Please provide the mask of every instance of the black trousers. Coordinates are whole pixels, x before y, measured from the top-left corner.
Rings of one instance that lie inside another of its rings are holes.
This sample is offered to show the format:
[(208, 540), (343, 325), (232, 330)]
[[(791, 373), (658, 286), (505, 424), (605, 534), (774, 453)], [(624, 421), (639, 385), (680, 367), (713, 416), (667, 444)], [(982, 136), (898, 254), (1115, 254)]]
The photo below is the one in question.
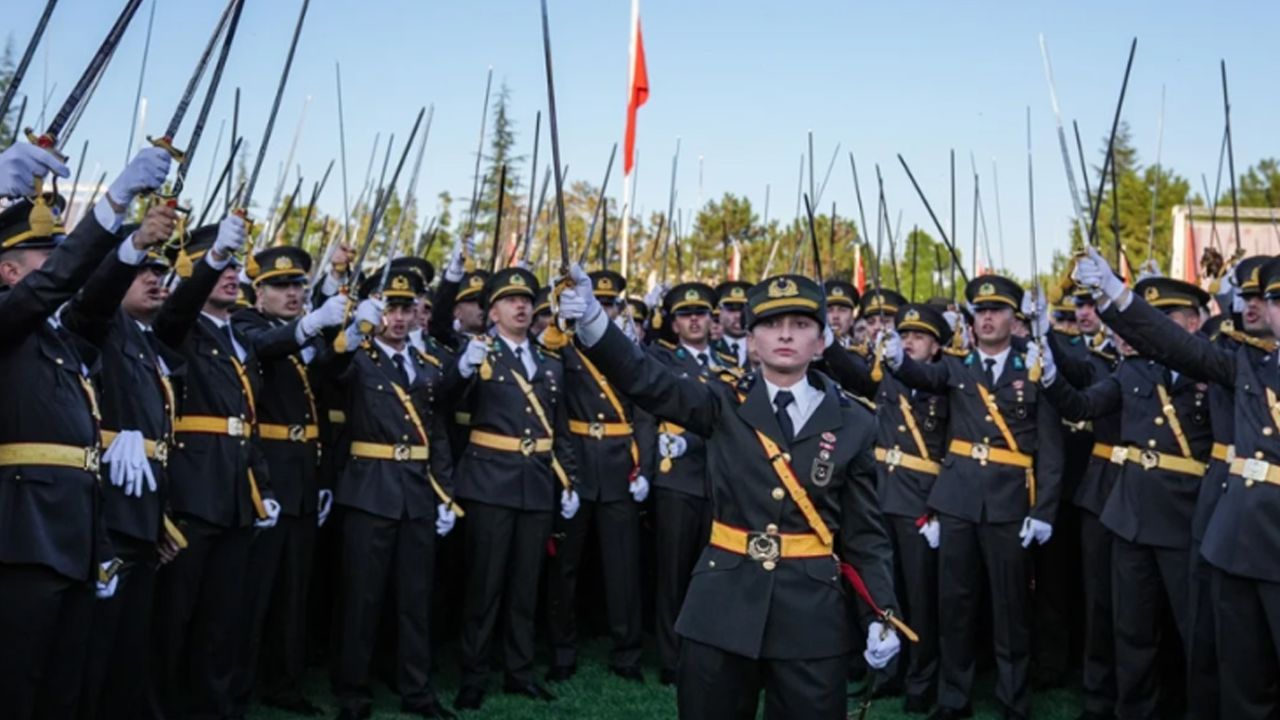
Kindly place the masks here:
[(1122, 720), (1156, 718), (1162, 702), (1169, 703), (1182, 690), (1161, 682), (1162, 674), (1160, 652), (1167, 619), (1171, 617), (1179, 635), (1180, 648), (1185, 648), (1188, 596), (1190, 588), (1188, 550), (1161, 548), (1133, 543), (1118, 537), (1113, 541), (1113, 594), (1116, 647), (1117, 700), (1116, 715)]
[(766, 720), (843, 720), (846, 716), (847, 699), (845, 678), (847, 666), (847, 656), (811, 659), (754, 659), (731, 653), (709, 645), (685, 639), (680, 648), (677, 694), (678, 711), (680, 720), (753, 720), (756, 716), (759, 694), (764, 691)]
[(74, 716), (84, 671), (94, 596), (92, 583), (74, 580), (42, 565), (0, 563), (0, 707), (6, 720), (59, 719)]
[(1033, 654), (1036, 678), (1049, 686), (1062, 685), (1073, 667), (1073, 651), (1083, 630), (1082, 595), (1079, 580), (1081, 574), (1080, 529), (1082, 510), (1068, 503), (1062, 503), (1053, 524), (1052, 538), (1044, 545), (1033, 545), (1031, 552), (1034, 573), (1033, 612)]
[(920, 637), (919, 643), (904, 643), (897, 664), (907, 663), (902, 675), (905, 692), (910, 696), (932, 697), (936, 687), (938, 668), (938, 551), (929, 547), (926, 540), (920, 535), (914, 519), (900, 516), (887, 515), (900, 586), (897, 595), (906, 621)]
[(556, 554), (548, 561), (548, 614), (553, 666), (570, 666), (576, 664), (578, 639), (576, 619), (577, 581), (585, 544), (593, 526), (600, 544), (600, 555), (603, 568), (604, 599), (613, 646), (610, 663), (618, 667), (638, 667), (642, 650), (639, 538), (639, 504), (629, 497), (617, 502), (583, 502), (572, 520), (555, 517), (555, 529), (564, 536), (557, 544)]
[(1115, 634), (1113, 619), (1112, 576), (1112, 547), (1114, 536), (1094, 514), (1082, 509), (1080, 513), (1081, 523), (1081, 547), (1083, 563), (1082, 577), (1084, 594), (1085, 624), (1082, 675), (1084, 710), (1108, 716), (1114, 713), (1117, 695), (1116, 681)]
[(666, 488), (653, 488), (656, 542), (655, 623), (661, 669), (674, 672), (678, 663), (681, 638), (675, 633), (675, 623), (684, 600), (693, 567), (709, 540), (710, 526), (710, 505), (706, 499)]
[(123, 563), (117, 574), (119, 579), (115, 593), (111, 598), (96, 600), (93, 605), (92, 622), (79, 715), (80, 720), (133, 720), (144, 716), (147, 707), (149, 644), (158, 562), (155, 542), (141, 540), (117, 533), (109, 534), (116, 555)]
[(502, 656), (503, 667), (507, 681), (519, 684), (532, 683), (538, 585), (552, 524), (552, 513), (519, 510), (472, 501), (467, 504), (466, 541), (467, 569), (462, 647), (463, 664), (462, 687), (484, 688), (489, 673), (499, 616), (505, 620)]
[(234, 682), (239, 648), (247, 633), (241, 625), (241, 599), (253, 535), (253, 527), (222, 528), (192, 517), (180, 517), (178, 523), (188, 541), (188, 547), (158, 572), (151, 646), (151, 679), (157, 704), (156, 717), (171, 720), (228, 717), (235, 713)]
[(992, 628), (997, 670), (996, 698), (1016, 716), (1029, 717), (1031, 699), (1028, 686), (1030, 655), (1030, 619), (1028, 602), (1029, 558), (1018, 536), (1021, 523), (975, 523), (940, 514), (941, 536), (939, 552), (940, 659), (939, 706), (957, 710), (969, 704), (975, 675), (976, 629), (981, 621), (982, 582), (984, 565), (992, 607)]
[(280, 514), (276, 526), (255, 531), (242, 601), (244, 626), (249, 634), (241, 648), (235, 691), (241, 709), (247, 709), (256, 683), (264, 696), (277, 699), (296, 699), (302, 696), (300, 681), (305, 668), (306, 611), (317, 525), (316, 515), (291, 516)]
[(1217, 720), (1221, 703), (1218, 673), (1219, 668), (1212, 594), (1212, 568), (1200, 553), (1200, 542), (1193, 538), (1189, 556), (1189, 588), (1187, 622), (1187, 677), (1191, 680), (1187, 685), (1188, 716), (1201, 720)]
[(1233, 720), (1275, 720), (1280, 717), (1280, 584), (1246, 578), (1213, 568), (1212, 573), (1213, 612), (1215, 616), (1221, 691), (1221, 716)]
[(397, 631), (397, 685), (404, 707), (414, 707), (436, 700), (430, 681), (430, 611), (435, 542), (434, 518), (396, 519), (382, 517), (351, 508), (344, 508), (343, 520), (341, 624), (335, 690), (340, 706), (360, 714), (372, 708), (372, 694), (369, 681), (370, 667), (388, 583), (393, 582), (396, 593), (394, 605)]

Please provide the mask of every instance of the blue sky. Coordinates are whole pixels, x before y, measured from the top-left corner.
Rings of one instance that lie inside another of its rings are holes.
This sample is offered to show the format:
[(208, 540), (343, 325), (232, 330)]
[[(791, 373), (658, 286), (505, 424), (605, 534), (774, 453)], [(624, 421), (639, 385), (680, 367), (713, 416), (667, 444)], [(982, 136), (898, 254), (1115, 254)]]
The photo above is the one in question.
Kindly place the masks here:
[[(678, 205), (691, 210), (699, 201), (698, 157), (702, 155), (702, 198), (711, 199), (726, 191), (748, 195), (762, 212), (766, 186), (771, 186), (770, 217), (794, 216), (798, 162), (813, 129), (820, 177), (837, 142), (843, 145), (823, 201), (824, 213), (834, 198), (842, 216), (857, 212), (846, 152), (856, 153), (866, 203), (874, 203), (874, 164), (882, 165), (891, 214), (904, 209), (903, 226), (931, 224), (894, 156), (903, 152), (940, 215), (948, 214), (948, 150), (958, 152), (957, 224), (962, 246), (969, 246), (972, 196), (970, 153), (976, 158), (993, 246), (996, 241), (993, 159), (997, 164), (1007, 264), (1021, 276), (1029, 271), (1025, 107), (1032, 110), (1037, 229), (1043, 263), (1052, 249), (1066, 247), (1070, 207), (1036, 35), (1045, 32), (1065, 119), (1078, 119), (1091, 163), (1110, 125), (1129, 40), (1140, 39), (1125, 110), (1143, 162), (1153, 162), (1162, 83), (1167, 89), (1162, 161), (1193, 180), (1215, 171), (1223, 118), (1217, 61), (1229, 64), (1237, 170), (1280, 151), (1275, 145), (1277, 59), (1273, 42), (1280, 4), (1256, 2), (874, 2), (727, 0), (644, 0), (641, 9), (652, 94), (639, 116), (637, 207), (665, 210), (671, 154), (682, 137)], [(524, 154), (530, 152), (534, 113), (546, 105), (537, 0), (443, 2), (419, 0), (313, 0), (256, 197), (259, 205), (268, 202), (307, 95), (312, 97), (295, 160), (310, 184), (339, 153), (333, 61), (342, 61), (350, 193), (358, 192), (376, 132), (395, 132), (402, 143), (419, 105), (435, 103), (435, 117), (418, 192), (430, 212), (439, 190), (468, 195), (486, 69), (508, 83)], [(621, 138), (626, 112), (628, 0), (550, 0), (562, 153), (573, 178), (599, 183), (611, 144)], [(85, 175), (123, 165), (150, 3), (158, 3), (143, 95), (148, 99), (147, 133), (163, 126), (223, 5), (222, 0), (146, 0), (67, 150), (75, 152), (90, 139)], [(230, 116), (233, 88), (242, 87), (241, 126), (255, 152), (301, 0), (248, 0), (231, 59), (188, 185), (192, 197), (202, 197), (219, 123)], [(61, 0), (23, 88), (38, 97), (40, 88), (55, 85), (51, 116), (123, 4), (120, 0)], [(41, 2), (5, 9), (5, 31), (20, 51), (35, 23)], [(341, 213), (341, 179), (336, 168), (320, 204), (326, 213)], [(610, 194), (621, 192), (621, 174), (614, 174)], [(544, 133), (540, 162), (550, 158)]]

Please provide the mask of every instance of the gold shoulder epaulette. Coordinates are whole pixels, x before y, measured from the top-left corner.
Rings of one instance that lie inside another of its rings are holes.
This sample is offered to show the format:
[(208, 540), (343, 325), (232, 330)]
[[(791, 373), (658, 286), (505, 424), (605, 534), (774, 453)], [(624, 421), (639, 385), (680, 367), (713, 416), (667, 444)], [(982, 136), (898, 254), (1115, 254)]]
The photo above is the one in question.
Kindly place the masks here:
[(668, 340), (663, 339), (659, 339), (657, 342), (658, 345), (669, 350), (676, 350), (677, 348), (676, 344)]
[(943, 348), (943, 352), (948, 355), (955, 357), (963, 358), (969, 356), (969, 350), (962, 348), (958, 348), (950, 346)]
[(423, 360), (438, 367), (442, 367), (442, 361), (435, 356), (419, 349), (418, 354)]
[(864, 406), (871, 411), (875, 412), (877, 408), (876, 404), (872, 401), (862, 396), (841, 389), (842, 395)]
[(738, 359), (735, 355), (725, 353), (721, 352), (717, 352), (717, 355), (720, 360), (732, 366), (736, 366)]
[(1235, 329), (1234, 324), (1229, 321), (1224, 321), (1220, 327), (1220, 332), (1235, 342), (1248, 345), (1263, 351), (1265, 353), (1275, 352), (1277, 348), (1277, 341), (1273, 339), (1269, 340), (1254, 337), (1244, 332)]

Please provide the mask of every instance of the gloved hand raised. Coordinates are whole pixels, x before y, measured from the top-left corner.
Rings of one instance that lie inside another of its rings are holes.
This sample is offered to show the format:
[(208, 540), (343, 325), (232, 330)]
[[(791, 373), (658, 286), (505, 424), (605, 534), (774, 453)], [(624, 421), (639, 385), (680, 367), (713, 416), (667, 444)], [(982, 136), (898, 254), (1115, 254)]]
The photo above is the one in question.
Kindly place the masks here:
[(1086, 250), (1085, 256), (1078, 258), (1072, 276), (1076, 283), (1091, 290), (1096, 296), (1100, 293), (1107, 300), (1114, 301), (1124, 292), (1125, 288), (1122, 280), (1116, 276), (1108, 263), (1094, 247), (1090, 246)]
[(485, 361), (489, 351), (489, 345), (481, 337), (472, 337), (459, 359), (459, 371), (463, 378), (470, 378)]
[(48, 151), (33, 144), (25, 142), (16, 142), (0, 154), (0, 197), (31, 197), (34, 193), (34, 179), (53, 173), (56, 177), (67, 178), (70, 174), (69, 169)]
[(110, 201), (120, 206), (128, 206), (138, 195), (156, 190), (162, 187), (169, 171), (172, 157), (168, 151), (161, 148), (148, 146), (140, 150), (108, 188), (107, 195)]
[(219, 224), (217, 234), (211, 250), (216, 259), (224, 260), (234, 255), (242, 249), (246, 243), (247, 231), (244, 219), (235, 213), (227, 215)]
[(879, 340), (883, 345), (882, 356), (884, 361), (890, 368), (895, 370), (901, 366), (904, 360), (904, 348), (901, 338), (896, 331), (892, 329), (882, 331)]
[(577, 263), (570, 267), (569, 277), (573, 282), (573, 286), (561, 292), (559, 296), (559, 315), (563, 320), (591, 322), (603, 309), (595, 297), (590, 277)]
[(1051, 331), (1051, 319), (1048, 312), (1046, 298), (1042, 288), (1038, 287), (1024, 293), (1021, 305), (1021, 311), (1026, 318), (1034, 320), (1033, 336), (1043, 337)]
[(304, 315), (299, 322), (299, 329), (304, 337), (313, 337), (325, 328), (340, 325), (345, 318), (347, 306), (349, 300), (347, 296), (339, 294), (330, 297), (319, 307)]

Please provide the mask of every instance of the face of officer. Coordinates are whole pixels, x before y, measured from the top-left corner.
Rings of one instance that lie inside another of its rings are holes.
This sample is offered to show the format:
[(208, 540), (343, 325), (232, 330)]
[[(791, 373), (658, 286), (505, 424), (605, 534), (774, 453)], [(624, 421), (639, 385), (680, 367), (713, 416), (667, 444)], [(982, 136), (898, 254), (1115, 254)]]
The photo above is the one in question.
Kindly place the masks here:
[(835, 336), (840, 337), (848, 336), (853, 320), (853, 309), (843, 305), (828, 305), (827, 320)]
[(865, 318), (866, 324), (866, 337), (873, 339), (883, 330), (893, 329), (894, 325), (894, 320), (892, 316), (885, 315), (876, 313), (869, 315)]
[(527, 335), (532, 322), (532, 302), (529, 297), (522, 295), (510, 295), (500, 298), (492, 304), (489, 310), (489, 319), (503, 335), (513, 338), (522, 338)]
[(1253, 294), (1243, 298), (1244, 310), (1242, 314), (1242, 320), (1245, 331), (1253, 333), (1265, 333), (1272, 332), (1266, 316), (1266, 302), (1260, 294)]
[(302, 281), (278, 284), (270, 283), (262, 283), (257, 289), (257, 298), (258, 310), (271, 317), (289, 320), (299, 316), (303, 312), (304, 306), (305, 287)]
[(1085, 334), (1092, 335), (1100, 331), (1102, 327), (1102, 323), (1097, 313), (1097, 308), (1093, 302), (1077, 304), (1075, 313), (1076, 323), (1080, 331)]
[(866, 341), (868, 337), (868, 325), (865, 318), (858, 318), (853, 325), (853, 341), (856, 343), (862, 343)]
[(1007, 346), (1012, 336), (1015, 317), (1013, 308), (1005, 306), (987, 307), (976, 310), (973, 326), (973, 331), (979, 346), (985, 349), (990, 349), (998, 352)]
[(939, 350), (939, 342), (933, 335), (925, 332), (913, 330), (906, 330), (901, 335), (904, 351), (915, 362), (928, 362), (932, 360)]
[(544, 311), (535, 315), (530, 327), (530, 334), (536, 337), (540, 335), (549, 325), (552, 317), (550, 311)]
[(734, 338), (741, 338), (746, 334), (743, 325), (744, 305), (740, 303), (728, 303), (720, 305), (720, 325), (724, 334)]
[(1266, 307), (1266, 320), (1273, 335), (1280, 338), (1280, 298), (1275, 298), (1267, 300)]
[(1199, 331), (1201, 324), (1201, 316), (1198, 309), (1186, 308), (1178, 308), (1168, 312), (1168, 317), (1188, 332), (1193, 334)]
[(411, 322), (411, 330), (421, 329), (426, 327), (429, 320), (429, 311), (426, 307), (421, 297), (417, 297), (412, 305), (413, 311), (413, 318)]
[(823, 334), (821, 325), (810, 316), (795, 314), (784, 314), (757, 321), (750, 331), (749, 345), (757, 356), (766, 373), (793, 377), (804, 373), (812, 359), (823, 351)]
[(398, 349), (402, 346), (408, 336), (414, 313), (411, 304), (401, 303), (388, 304), (384, 311), (382, 327), (380, 333), (380, 337), (389, 344)]
[(708, 336), (711, 342), (719, 340), (723, 335), (723, 329), (719, 319), (715, 315), (711, 315), (708, 327)]
[(676, 313), (673, 325), (673, 329), (680, 341), (694, 347), (702, 347), (708, 342), (711, 320), (711, 314), (705, 310), (685, 313)]
[(129, 289), (121, 302), (121, 306), (130, 317), (148, 324), (162, 306), (166, 296), (163, 286), (163, 278), (166, 272), (162, 267), (148, 266), (139, 269)]
[(473, 334), (477, 334), (484, 331), (484, 313), (478, 301), (466, 300), (454, 305), (454, 317), (458, 322), (462, 331)]
[(7, 251), (0, 256), (0, 280), (5, 286), (12, 287), (16, 285), (31, 272), (39, 268), (50, 255), (52, 249), (19, 249)]
[(222, 272), (206, 302), (206, 309), (210, 310), (217, 314), (226, 314), (235, 303), (239, 293), (239, 268), (232, 262)]

